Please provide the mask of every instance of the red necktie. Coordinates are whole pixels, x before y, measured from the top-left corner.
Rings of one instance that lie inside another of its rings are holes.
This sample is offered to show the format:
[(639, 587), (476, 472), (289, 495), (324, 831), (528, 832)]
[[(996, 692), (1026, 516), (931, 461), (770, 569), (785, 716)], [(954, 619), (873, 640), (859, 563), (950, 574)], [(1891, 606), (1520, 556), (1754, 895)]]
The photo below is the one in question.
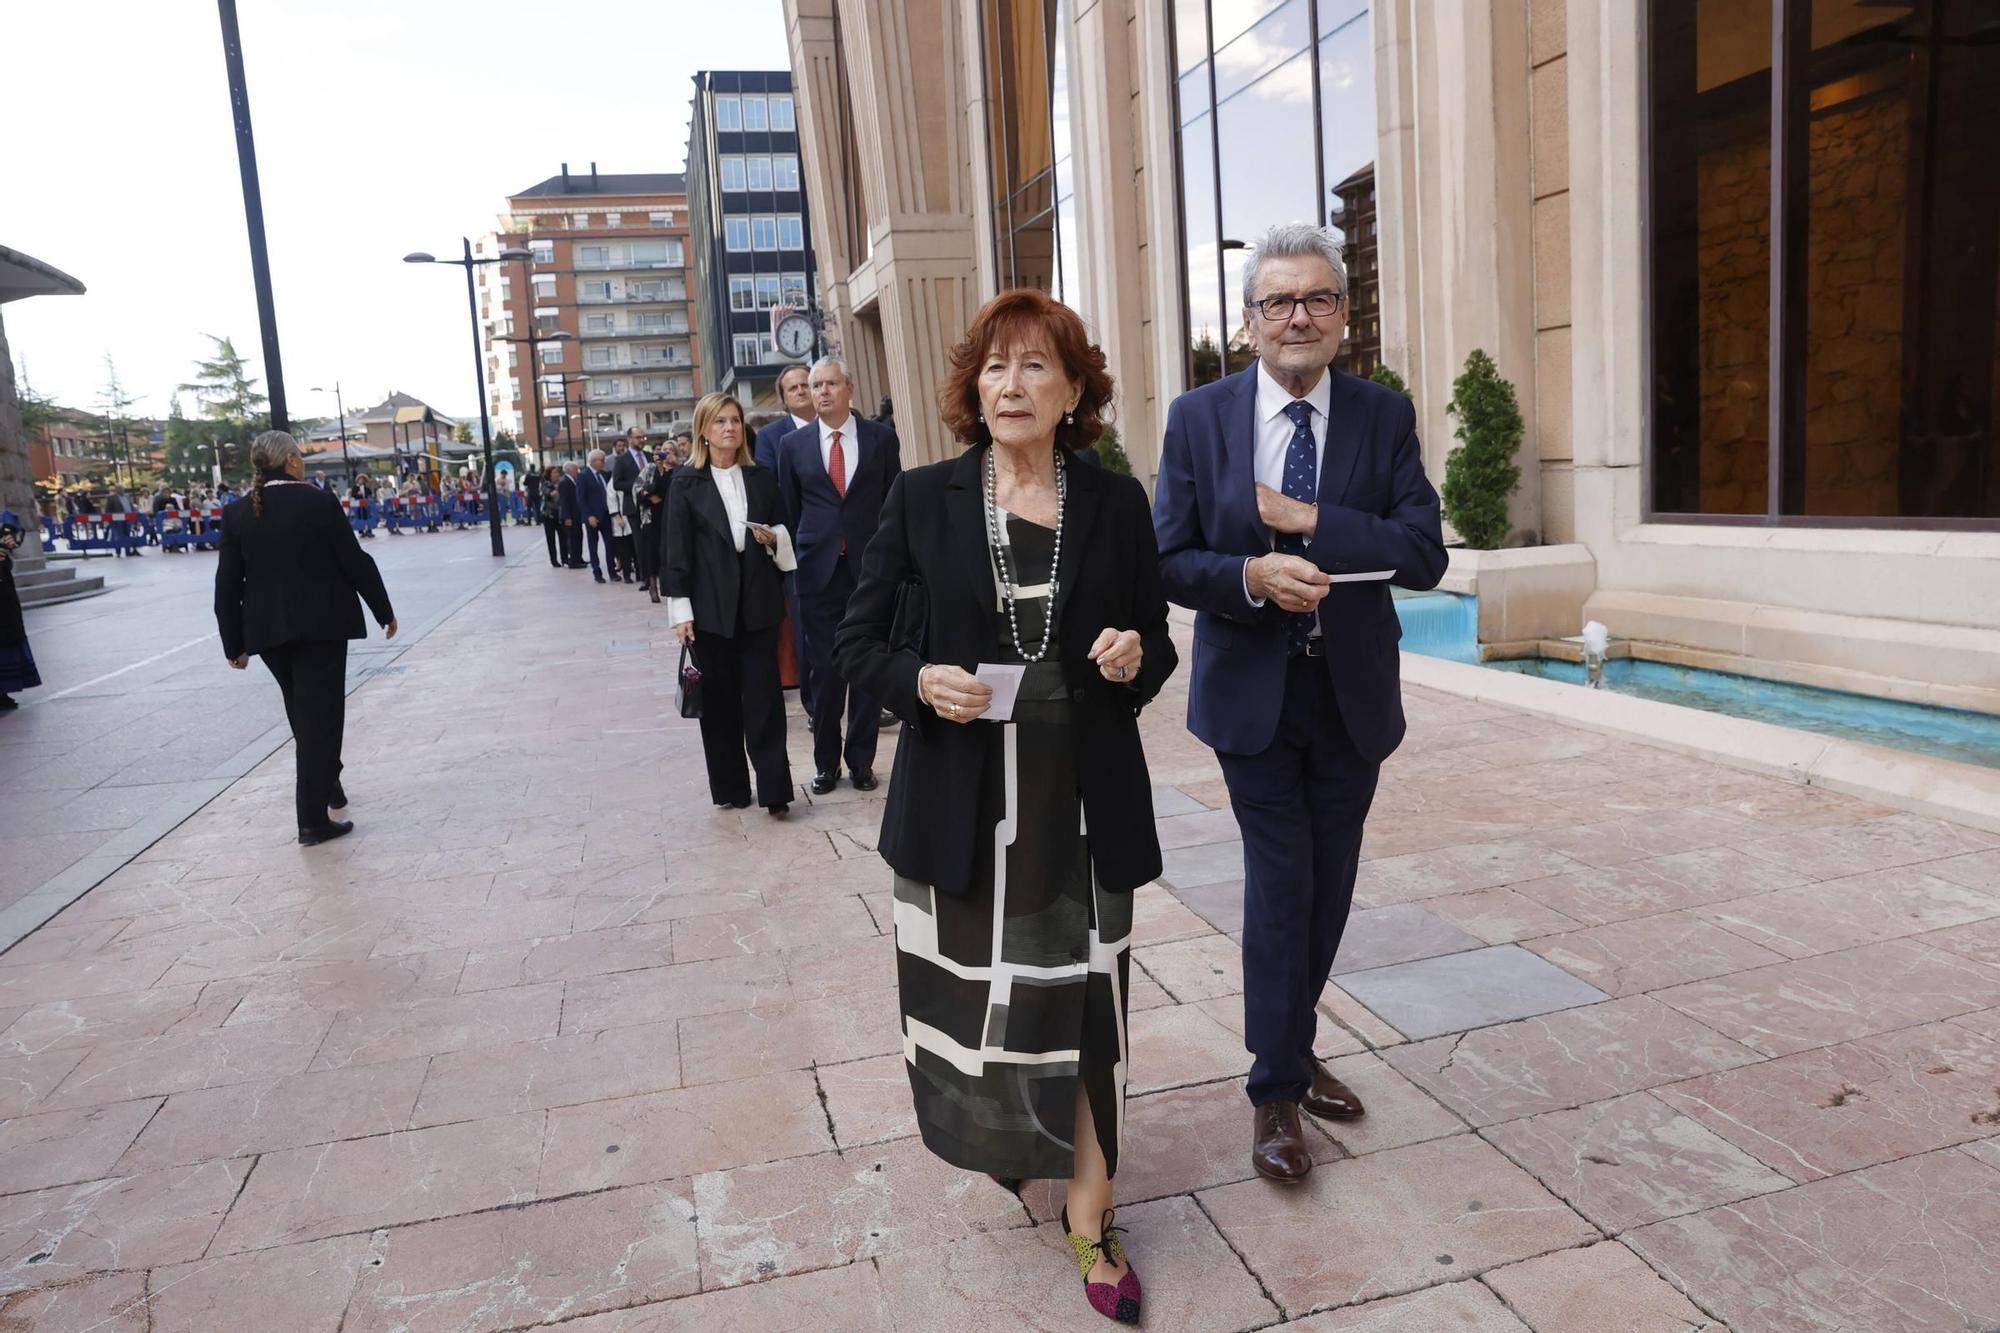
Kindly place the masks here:
[(840, 431), (832, 431), (828, 467), (830, 479), (837, 493), (844, 499), (846, 484), (845, 464)]

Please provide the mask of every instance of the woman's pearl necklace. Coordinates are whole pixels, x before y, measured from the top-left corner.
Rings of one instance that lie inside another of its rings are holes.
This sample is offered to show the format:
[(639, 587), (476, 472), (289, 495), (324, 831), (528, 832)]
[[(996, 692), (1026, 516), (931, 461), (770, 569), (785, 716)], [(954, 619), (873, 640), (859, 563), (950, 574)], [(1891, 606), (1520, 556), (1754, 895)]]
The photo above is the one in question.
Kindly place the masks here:
[(989, 445), (985, 471), (984, 506), (990, 545), (994, 556), (1015, 649), (1022, 660), (1029, 663), (1040, 663), (1045, 657), (1053, 640), (1066, 498), (1066, 472), (1061, 450), (1054, 454), (1057, 510), (1049, 584), (1048, 609), (1041, 646), (1030, 654), (1022, 643), (1015, 601), (1015, 591), (996, 512), (996, 473), (993, 446)]

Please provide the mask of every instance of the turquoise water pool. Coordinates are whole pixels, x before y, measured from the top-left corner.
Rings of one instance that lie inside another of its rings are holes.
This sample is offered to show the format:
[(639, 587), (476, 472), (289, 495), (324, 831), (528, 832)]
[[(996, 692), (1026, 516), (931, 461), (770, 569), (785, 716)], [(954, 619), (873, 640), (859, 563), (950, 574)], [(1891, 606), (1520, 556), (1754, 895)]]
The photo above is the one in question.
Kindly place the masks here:
[[(1724, 672), (1636, 659), (1618, 659), (1605, 663), (1604, 687), (1619, 693), (1990, 768), (2000, 768), (2000, 717), (1766, 680)], [(1431, 593), (1397, 597), (1395, 605), (1404, 627), (1403, 647), (1409, 651), (1583, 686), (1586, 674), (1582, 664), (1544, 658), (1478, 663), (1476, 598), (1451, 594)]]

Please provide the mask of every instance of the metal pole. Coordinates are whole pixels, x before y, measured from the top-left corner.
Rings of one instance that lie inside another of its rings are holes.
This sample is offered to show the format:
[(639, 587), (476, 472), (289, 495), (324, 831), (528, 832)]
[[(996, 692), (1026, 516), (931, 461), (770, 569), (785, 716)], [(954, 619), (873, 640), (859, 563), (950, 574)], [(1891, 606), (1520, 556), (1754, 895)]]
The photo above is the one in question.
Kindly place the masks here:
[(335, 388), (337, 408), (339, 415), (339, 425), (343, 454), (343, 463), (347, 473), (350, 489), (354, 482), (353, 470), (348, 445), (348, 436), (345, 426), (344, 401), (342, 397), (339, 381), (336, 380)]
[(285, 395), (251, 118), (238, 29), (235, 0), (218, 0), (231, 100), (267, 380), (271, 429), (289, 430), (289, 420)]
[(474, 274), (474, 259), (470, 239), (462, 238), (472, 338), (475, 358), (475, 376), (478, 393), (492, 553), (495, 557), (505, 557), (504, 542), (499, 510), (497, 480), (493, 465), (491, 432), (484, 383), (484, 364)]
[(539, 389), (540, 368), (538, 326), (532, 294), (532, 273), (527, 260), (521, 260), (525, 292), (523, 307), (527, 313), (527, 328), (531, 362), (530, 366), (531, 400), (535, 415), (534, 436), (538, 458), (544, 448), (542, 411)]

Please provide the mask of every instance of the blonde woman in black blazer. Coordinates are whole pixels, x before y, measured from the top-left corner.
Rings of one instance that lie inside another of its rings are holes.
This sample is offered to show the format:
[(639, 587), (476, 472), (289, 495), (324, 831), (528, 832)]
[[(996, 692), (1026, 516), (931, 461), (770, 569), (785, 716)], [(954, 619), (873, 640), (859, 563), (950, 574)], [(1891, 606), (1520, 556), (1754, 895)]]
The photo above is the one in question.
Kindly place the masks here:
[(702, 676), (701, 732), (712, 798), (719, 807), (742, 809), (751, 805), (750, 766), (756, 771), (756, 800), (775, 816), (787, 813), (792, 793), (782, 689), (778, 675), (777, 639), (785, 611), (781, 572), (794, 566), (778, 485), (769, 469), (758, 467), (748, 447), (742, 405), (728, 394), (710, 393), (696, 407), (692, 456), (674, 471), (666, 505), (662, 581), (677, 639), (689, 645)]

